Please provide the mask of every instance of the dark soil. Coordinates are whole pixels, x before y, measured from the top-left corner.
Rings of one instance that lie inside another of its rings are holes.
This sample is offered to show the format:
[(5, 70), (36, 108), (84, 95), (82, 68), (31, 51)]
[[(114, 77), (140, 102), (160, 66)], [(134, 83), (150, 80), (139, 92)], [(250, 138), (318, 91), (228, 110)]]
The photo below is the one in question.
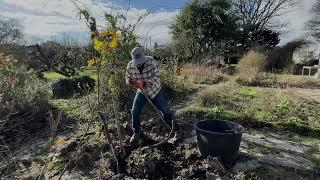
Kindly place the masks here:
[[(124, 150), (125, 154), (124, 158), (120, 156), (120, 149), (116, 140), (116, 130), (110, 129), (111, 135), (116, 153), (117, 161), (111, 153), (110, 146), (104, 138), (94, 138), (92, 134), (85, 135), (85, 141), (80, 145), (79, 137), (66, 138), (64, 143), (55, 147), (51, 147), (49, 152), (45, 152), (44, 156), (52, 155), (56, 158), (55, 163), (55, 167), (52, 171), (48, 169), (44, 172), (51, 177), (59, 177), (64, 166), (68, 165), (64, 174), (69, 174), (73, 172), (77, 172), (84, 177), (103, 179), (206, 179), (208, 171), (216, 173), (223, 173), (223, 168), (220, 168), (220, 163), (215, 159), (205, 159), (201, 157), (195, 144), (180, 143), (174, 144), (167, 142), (156, 148), (142, 148), (144, 147), (158, 143), (165, 139), (169, 132), (166, 128), (161, 126), (155, 119), (144, 122), (143, 127), (150, 130), (146, 131), (136, 146), (128, 146), (131, 133), (131, 129), (123, 128), (125, 144)], [(42, 167), (46, 167), (46, 163), (51, 162), (52, 159), (47, 162), (44, 160), (37, 162), (32, 157), (29, 162), (36, 165), (34, 171), (38, 172)], [(25, 167), (23, 171), (21, 171), (21, 175), (28, 173), (28, 177), (33, 177), (30, 165)], [(20, 173), (12, 167), (12, 171), (6, 177), (15, 177)], [(183, 127), (187, 132), (185, 133), (186, 137), (190, 136), (192, 127)], [(213, 165), (215, 169), (210, 169)]]
[[(159, 142), (164, 139), (168, 132), (168, 131), (156, 125), (157, 122), (153, 122), (149, 121), (148, 124), (155, 124), (150, 132), (146, 132), (136, 146), (132, 146), (126, 145), (125, 148), (126, 156), (122, 158), (117, 154), (119, 170), (117, 168), (117, 164), (113, 158), (109, 157), (101, 159), (96, 163), (95, 167), (99, 169), (97, 174), (101, 178), (115, 178), (115, 175), (118, 174), (117, 178), (152, 179), (206, 179), (208, 171), (213, 172), (216, 174), (220, 174), (224, 173), (224, 169), (217, 159), (209, 157), (205, 159), (200, 156), (196, 145), (181, 143), (175, 144), (165, 143), (156, 148), (150, 148), (144, 149), (143, 147), (158, 143)], [(129, 142), (129, 136), (127, 136), (126, 142)], [(116, 151), (119, 152), (119, 147), (116, 147)], [(213, 169), (209, 169), (209, 167), (214, 167)]]

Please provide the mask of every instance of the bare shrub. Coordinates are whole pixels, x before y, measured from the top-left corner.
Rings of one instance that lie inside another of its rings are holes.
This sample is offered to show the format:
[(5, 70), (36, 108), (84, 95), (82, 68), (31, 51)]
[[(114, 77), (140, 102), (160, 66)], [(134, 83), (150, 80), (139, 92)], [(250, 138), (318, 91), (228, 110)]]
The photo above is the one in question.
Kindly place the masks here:
[(164, 89), (167, 95), (168, 100), (171, 102), (175, 102), (185, 98), (188, 94), (192, 93), (195, 89), (196, 88), (193, 88), (189, 82), (180, 81), (182, 80), (178, 77), (178, 68), (176, 63), (172, 63), (168, 65), (160, 65), (160, 71), (161, 81)]
[(221, 69), (214, 66), (207, 66), (191, 64), (187, 64), (183, 66), (180, 71), (180, 75), (185, 79), (187, 79), (191, 80), (191, 82), (198, 84), (215, 84), (220, 82), (226, 78), (227, 74)]
[(267, 64), (267, 57), (265, 54), (258, 52), (253, 51), (249, 51), (240, 61), (239, 66), (239, 78), (241, 82), (242, 83), (246, 85), (253, 85), (257, 84), (259, 76), (259, 73), (264, 72), (266, 68)]
[(52, 112), (50, 110), (48, 113), (48, 117), (49, 125), (51, 130), (51, 134), (52, 140), (55, 140), (57, 135), (58, 129), (61, 121), (62, 115), (62, 111), (60, 111), (58, 117), (56, 118), (54, 117)]

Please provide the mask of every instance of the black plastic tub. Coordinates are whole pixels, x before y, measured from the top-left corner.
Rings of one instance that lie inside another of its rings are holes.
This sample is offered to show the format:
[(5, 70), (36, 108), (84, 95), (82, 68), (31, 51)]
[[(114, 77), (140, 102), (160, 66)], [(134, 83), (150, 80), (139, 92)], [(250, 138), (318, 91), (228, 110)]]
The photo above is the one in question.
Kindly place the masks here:
[(239, 148), (241, 140), (242, 132), (244, 128), (240, 125), (232, 122), (219, 120), (206, 120), (195, 123), (196, 132), (197, 136), (197, 142), (199, 150), (202, 156), (205, 157), (209, 155), (215, 157), (219, 157), (225, 166), (229, 167), (233, 165), (237, 159), (239, 155)]

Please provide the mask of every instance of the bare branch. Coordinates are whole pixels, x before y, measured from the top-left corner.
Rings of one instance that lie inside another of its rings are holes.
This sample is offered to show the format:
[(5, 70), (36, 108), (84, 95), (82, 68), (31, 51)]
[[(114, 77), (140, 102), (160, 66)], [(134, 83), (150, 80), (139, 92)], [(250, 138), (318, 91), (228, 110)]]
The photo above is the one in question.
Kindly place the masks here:
[(267, 27), (271, 26), (276, 27), (271, 23), (275, 22), (274, 20), (279, 17), (293, 10), (291, 8), (299, 2), (296, 0), (233, 0), (232, 3), (234, 9), (238, 14), (239, 15), (241, 20), (240, 24), (244, 25), (245, 26), (250, 26), (254, 25), (258, 28), (255, 28), (257, 31), (265, 29)]
[(3, 45), (9, 43), (15, 42), (18, 40), (22, 39), (23, 35), (22, 31), (23, 27), (21, 25), (16, 19), (10, 18), (8, 19), (0, 17), (0, 45)]
[(313, 7), (312, 10), (312, 12), (314, 16), (309, 22), (307, 26), (307, 28), (312, 36), (318, 39), (320, 39), (320, 19), (319, 21), (320, 17), (320, 0), (317, 0), (317, 1)]

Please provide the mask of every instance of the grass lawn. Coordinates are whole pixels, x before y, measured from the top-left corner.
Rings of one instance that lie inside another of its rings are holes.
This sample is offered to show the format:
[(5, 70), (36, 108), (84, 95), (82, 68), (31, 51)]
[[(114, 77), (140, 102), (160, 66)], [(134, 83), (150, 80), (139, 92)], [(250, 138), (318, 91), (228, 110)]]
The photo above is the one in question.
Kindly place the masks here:
[(60, 78), (64, 78), (66, 76), (57, 73), (53, 71), (45, 71), (47, 72), (43, 72), (44, 78), (51, 80), (60, 79)]
[[(45, 71), (47, 72), (43, 72), (44, 78), (51, 80), (55, 80), (57, 79), (64, 78), (66, 77), (53, 71)], [(92, 78), (97, 79), (97, 75), (96, 70), (92, 69), (84, 69), (80, 71), (76, 71), (78, 72), (80, 76), (90, 76)]]
[(288, 87), (307, 88), (320, 88), (320, 79), (317, 79), (313, 77), (303, 76), (299, 75), (279, 74), (265, 73), (261, 73), (258, 78), (259, 79), (258, 84), (259, 86), (270, 87), (277, 87), (284, 88)]
[(281, 129), (304, 135), (320, 137), (320, 111), (319, 113), (320, 104), (296, 97), (288, 90), (267, 88), (251, 87), (247, 87), (241, 86), (235, 82), (227, 82), (214, 86), (210, 86), (199, 92), (195, 98), (194, 103), (182, 110), (179, 115), (183, 118), (192, 118), (192, 117), (205, 119), (216, 118), (235, 121), (248, 127), (257, 128), (262, 128), (267, 127), (275, 129)]
[(92, 119), (93, 115), (91, 109), (89, 108), (93, 105), (91, 104), (94, 98), (95, 94), (91, 94), (85, 97), (74, 98), (66, 99), (52, 99), (50, 102), (50, 103), (53, 107), (58, 109), (62, 111), (68, 117), (75, 119), (87, 120)]
[(97, 70), (93, 69), (84, 69), (81, 71), (79, 71), (80, 76), (89, 76), (94, 79), (97, 79)]

